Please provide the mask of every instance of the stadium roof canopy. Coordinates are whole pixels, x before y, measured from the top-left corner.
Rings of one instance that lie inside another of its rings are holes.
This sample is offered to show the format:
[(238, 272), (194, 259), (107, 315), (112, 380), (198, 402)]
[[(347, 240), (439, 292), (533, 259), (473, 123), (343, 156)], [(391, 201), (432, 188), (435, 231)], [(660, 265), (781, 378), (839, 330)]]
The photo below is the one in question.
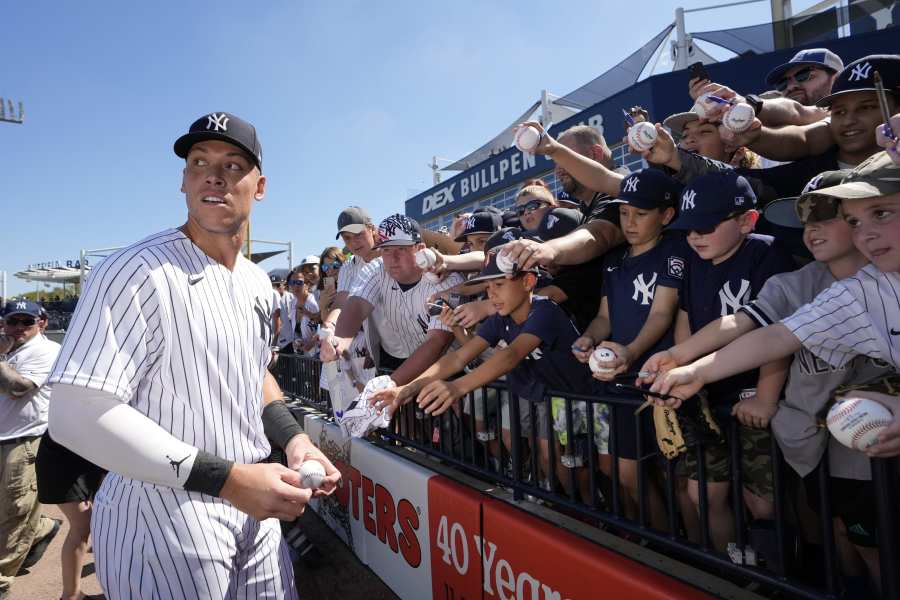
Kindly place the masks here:
[[(74, 267), (53, 267), (51, 268), (37, 268), (21, 271), (14, 274), (17, 278), (32, 282), (45, 283), (78, 283), (81, 275), (81, 269)], [(85, 272), (89, 271), (90, 267), (85, 266)]]

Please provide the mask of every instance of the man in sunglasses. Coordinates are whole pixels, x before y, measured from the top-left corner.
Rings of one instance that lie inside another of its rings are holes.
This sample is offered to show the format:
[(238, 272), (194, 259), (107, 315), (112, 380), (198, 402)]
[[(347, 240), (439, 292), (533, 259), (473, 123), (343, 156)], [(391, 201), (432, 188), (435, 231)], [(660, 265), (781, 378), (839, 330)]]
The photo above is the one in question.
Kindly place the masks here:
[(814, 48), (799, 51), (788, 62), (773, 69), (766, 77), (766, 83), (772, 86), (784, 96), (807, 106), (813, 106), (830, 93), (837, 74), (844, 69), (843, 61), (833, 52), (825, 48)]
[(46, 387), (42, 387), (59, 352), (60, 346), (42, 334), (46, 319), (39, 304), (26, 300), (13, 300), (6, 306), (0, 343), (0, 490), (0, 567), (0, 598), (6, 599), (13, 579), (21, 567), (34, 565), (60, 527), (59, 522), (41, 515), (37, 492), (34, 462), (40, 439), (48, 426), (49, 393)]

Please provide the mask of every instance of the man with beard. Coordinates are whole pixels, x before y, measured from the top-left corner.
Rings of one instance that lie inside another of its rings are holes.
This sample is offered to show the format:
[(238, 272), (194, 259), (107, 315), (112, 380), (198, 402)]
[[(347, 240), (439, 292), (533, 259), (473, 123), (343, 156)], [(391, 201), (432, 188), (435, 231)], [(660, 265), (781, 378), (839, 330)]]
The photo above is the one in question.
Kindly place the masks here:
[[(600, 256), (609, 249), (622, 243), (624, 238), (619, 227), (617, 206), (609, 203), (618, 192), (621, 181), (628, 172), (621, 173), (615, 168), (608, 145), (598, 131), (590, 126), (579, 125), (568, 129), (560, 134), (558, 142), (547, 135), (542, 135), (542, 141), (535, 153), (550, 156), (556, 163), (555, 173), (565, 192), (579, 203), (579, 209), (582, 215), (582, 225), (566, 236), (542, 243), (530, 240), (519, 240), (509, 243), (507, 252), (510, 259), (527, 269), (537, 264), (546, 265), (571, 265), (580, 264)], [(600, 186), (589, 187), (569, 172), (577, 163), (599, 165), (607, 176)], [(528, 123), (543, 131), (538, 123)]]

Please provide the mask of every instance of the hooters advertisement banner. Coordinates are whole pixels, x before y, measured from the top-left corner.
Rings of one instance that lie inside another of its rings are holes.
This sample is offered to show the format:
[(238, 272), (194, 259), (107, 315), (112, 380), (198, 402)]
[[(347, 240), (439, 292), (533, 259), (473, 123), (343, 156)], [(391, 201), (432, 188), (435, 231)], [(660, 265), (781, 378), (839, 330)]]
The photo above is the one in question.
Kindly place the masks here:
[(342, 441), (339, 429), (317, 417), (306, 416), (306, 430), (342, 471), (343, 485), (330, 499), (314, 502), (313, 507), (371, 569), (404, 600), (416, 600), (431, 596), (436, 600), (588, 600), (601, 596), (619, 599), (710, 599), (701, 591), (550, 524), (523, 511), (425, 469), (362, 440)]
[(306, 433), (329, 457), (342, 474), (342, 485), (331, 497), (313, 502), (312, 507), (354, 551), (358, 558), (372, 569), (401, 598), (422, 598), (422, 591), (431, 588), (431, 564), (428, 534), (428, 482), (435, 474), (360, 439), (345, 440), (338, 427), (318, 417), (307, 415), (304, 425)]

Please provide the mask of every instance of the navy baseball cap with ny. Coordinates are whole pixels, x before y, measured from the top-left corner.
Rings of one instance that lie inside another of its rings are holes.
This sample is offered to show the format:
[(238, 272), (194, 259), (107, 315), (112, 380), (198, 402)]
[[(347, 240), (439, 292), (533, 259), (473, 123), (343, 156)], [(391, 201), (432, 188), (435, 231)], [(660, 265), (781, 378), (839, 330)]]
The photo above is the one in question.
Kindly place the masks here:
[(713, 227), (726, 220), (756, 207), (756, 195), (745, 177), (738, 175), (731, 170), (703, 175), (693, 180), (682, 192), (679, 207), (679, 215), (669, 228), (679, 230), (705, 230)]
[(659, 169), (647, 168), (631, 174), (622, 181), (617, 199), (610, 201), (610, 204), (627, 204), (640, 209), (646, 209), (674, 207), (681, 191), (682, 185)]
[(248, 122), (230, 113), (222, 112), (214, 112), (203, 116), (192, 123), (188, 132), (177, 139), (174, 145), (174, 151), (177, 156), (186, 159), (190, 148), (198, 142), (209, 140), (220, 140), (236, 146), (248, 153), (251, 159), (260, 171), (262, 170), (262, 149), (254, 126)]

